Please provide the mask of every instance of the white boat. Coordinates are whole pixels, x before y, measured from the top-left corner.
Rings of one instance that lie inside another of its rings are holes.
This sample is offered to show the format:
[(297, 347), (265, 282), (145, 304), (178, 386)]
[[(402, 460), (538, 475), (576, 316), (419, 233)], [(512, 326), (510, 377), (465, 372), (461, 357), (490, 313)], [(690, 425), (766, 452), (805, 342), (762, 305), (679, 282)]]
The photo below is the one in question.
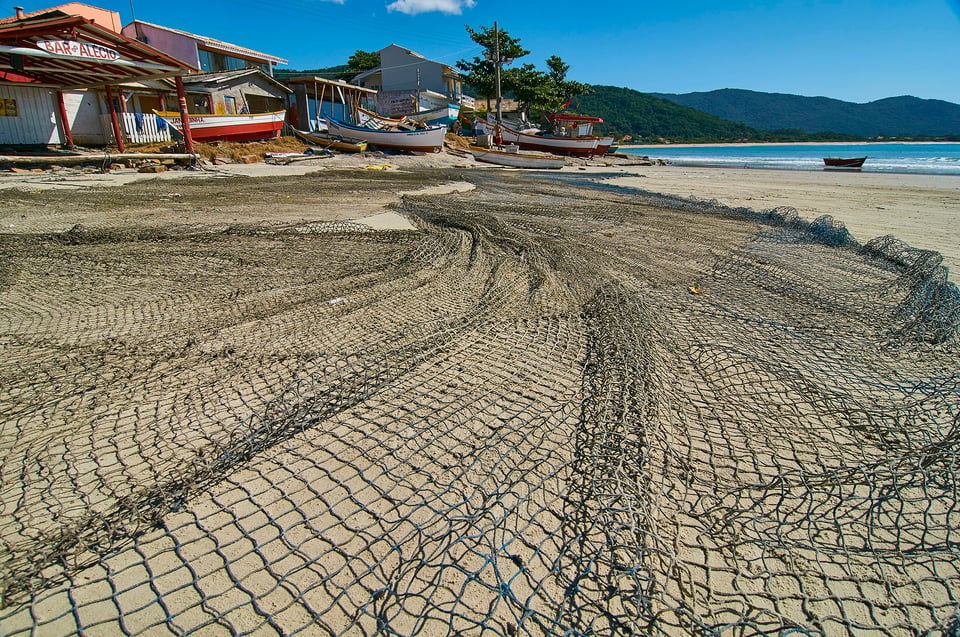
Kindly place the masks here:
[(431, 125), (448, 125), (454, 122), (459, 116), (460, 106), (455, 104), (448, 104), (448, 105), (430, 109), (421, 110), (417, 112), (405, 113), (399, 117), (405, 117)]
[(318, 146), (322, 148), (328, 148), (344, 152), (357, 152), (361, 153), (366, 150), (367, 144), (365, 140), (332, 136), (325, 131), (304, 131), (297, 129), (293, 129), (294, 135), (307, 143)]
[(346, 138), (365, 139), (368, 145), (383, 149), (401, 150), (416, 152), (441, 152), (447, 126), (426, 127), (422, 129), (404, 130), (376, 129), (348, 124), (332, 118), (325, 118), (329, 134)]
[(476, 160), (508, 167), (535, 169), (560, 169), (565, 165), (566, 159), (560, 156), (548, 154), (533, 154), (505, 151), (470, 145), (469, 150)]

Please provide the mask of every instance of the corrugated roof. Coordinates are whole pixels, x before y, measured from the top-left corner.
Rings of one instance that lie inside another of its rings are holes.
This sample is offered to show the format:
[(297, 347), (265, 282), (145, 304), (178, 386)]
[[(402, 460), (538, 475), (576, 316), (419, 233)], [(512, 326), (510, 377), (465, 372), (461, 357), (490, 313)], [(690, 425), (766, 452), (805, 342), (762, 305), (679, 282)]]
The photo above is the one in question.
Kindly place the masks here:
[(139, 24), (187, 37), (192, 39), (207, 48), (229, 53), (231, 53), (262, 60), (278, 64), (286, 64), (289, 62), (285, 59), (215, 39), (164, 26), (137, 20), (125, 26), (124, 29), (132, 24)]

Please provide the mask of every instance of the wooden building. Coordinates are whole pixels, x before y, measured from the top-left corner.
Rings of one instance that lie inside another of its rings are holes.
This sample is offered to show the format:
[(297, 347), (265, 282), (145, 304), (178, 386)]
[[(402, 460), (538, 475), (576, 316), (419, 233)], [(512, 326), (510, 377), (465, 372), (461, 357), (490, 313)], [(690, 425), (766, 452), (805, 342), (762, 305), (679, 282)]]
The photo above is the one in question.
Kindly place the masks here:
[[(123, 101), (117, 87), (124, 84), (143, 83), (166, 78), (177, 78), (191, 71), (190, 67), (142, 43), (124, 36), (85, 17), (65, 14), (60, 8), (28, 15), (20, 13), (13, 19), (0, 23), (0, 98), (4, 106), (0, 118), (0, 145), (39, 145), (62, 144), (71, 148), (75, 144), (65, 95), (79, 96), (77, 104), (83, 105), (83, 100), (100, 99), (82, 92), (86, 89), (103, 90), (114, 136), (120, 137), (118, 112)], [(184, 96), (177, 81), (178, 95)]]
[(340, 81), (310, 76), (287, 78), (283, 81), (293, 90), (292, 104), (288, 116), (288, 121), (294, 124), (297, 129), (308, 131), (316, 131), (319, 116), (331, 116), (342, 121), (355, 122), (356, 107), (375, 108), (377, 91)]

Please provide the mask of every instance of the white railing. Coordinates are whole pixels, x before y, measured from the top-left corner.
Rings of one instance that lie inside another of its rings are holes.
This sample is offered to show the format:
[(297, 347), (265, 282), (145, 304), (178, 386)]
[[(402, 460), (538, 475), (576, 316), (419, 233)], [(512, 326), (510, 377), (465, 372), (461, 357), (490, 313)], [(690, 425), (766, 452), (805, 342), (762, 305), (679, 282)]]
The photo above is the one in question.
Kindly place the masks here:
[[(127, 112), (117, 114), (122, 134), (125, 142), (134, 144), (171, 141), (170, 128), (164, 121), (161, 127), (161, 118), (152, 113), (135, 113)], [(107, 115), (101, 115), (101, 124), (108, 143), (116, 143), (114, 138), (111, 117)]]

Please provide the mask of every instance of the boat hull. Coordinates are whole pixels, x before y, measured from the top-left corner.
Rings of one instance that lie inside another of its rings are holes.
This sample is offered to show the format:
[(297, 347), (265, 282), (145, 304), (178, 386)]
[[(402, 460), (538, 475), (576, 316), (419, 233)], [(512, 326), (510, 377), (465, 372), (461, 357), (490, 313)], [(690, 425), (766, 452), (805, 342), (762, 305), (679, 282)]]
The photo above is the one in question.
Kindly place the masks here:
[[(277, 138), (284, 124), (286, 110), (266, 113), (225, 115), (205, 114), (189, 114), (189, 122), (192, 139), (197, 142), (228, 141), (257, 141)], [(179, 112), (154, 111), (182, 135), (183, 133)]]
[(295, 136), (308, 143), (324, 148), (328, 148), (344, 152), (364, 152), (367, 147), (367, 141), (360, 139), (355, 139), (332, 136), (327, 133), (319, 132), (310, 132), (294, 129)]
[(567, 161), (562, 157), (551, 155), (534, 155), (508, 152), (474, 146), (470, 146), (469, 150), (476, 160), (497, 165), (520, 168), (535, 169), (561, 169)]
[(862, 167), (867, 157), (851, 158), (841, 158), (827, 157), (822, 159), (826, 168), (854, 169), (858, 169)]
[(399, 117), (405, 117), (425, 123), (429, 125), (449, 125), (458, 118), (460, 109), (459, 105), (448, 105), (448, 106), (411, 113), (406, 113)]
[(330, 118), (326, 118), (329, 134), (343, 137), (362, 138), (366, 140), (369, 145), (382, 149), (399, 150), (415, 152), (440, 152), (443, 146), (443, 142), (446, 131), (446, 126), (429, 127), (425, 129), (405, 131), (383, 130), (376, 130), (344, 123)]
[(603, 137), (599, 139), (596, 151), (596, 154), (599, 155), (609, 154), (613, 145), (614, 139), (611, 135), (607, 137)]

